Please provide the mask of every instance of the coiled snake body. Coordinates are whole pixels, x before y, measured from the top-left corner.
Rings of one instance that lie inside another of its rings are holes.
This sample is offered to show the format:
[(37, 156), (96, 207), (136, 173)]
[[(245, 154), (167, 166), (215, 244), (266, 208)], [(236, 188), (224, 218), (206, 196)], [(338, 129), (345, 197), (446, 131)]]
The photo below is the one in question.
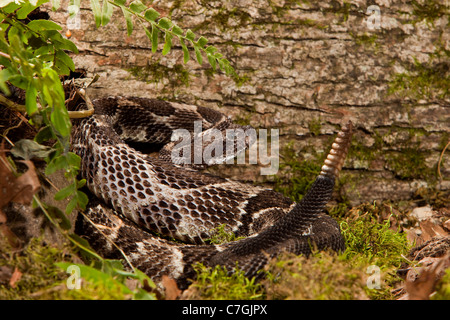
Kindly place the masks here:
[[(176, 279), (180, 288), (186, 288), (190, 279), (196, 277), (192, 265), (199, 261), (207, 266), (222, 265), (231, 270), (238, 264), (248, 277), (254, 276), (271, 258), (284, 251), (309, 255), (312, 246), (320, 250), (327, 248), (337, 251), (344, 249), (344, 241), (337, 223), (323, 212), (324, 207), (331, 197), (335, 179), (343, 164), (351, 140), (352, 126), (350, 122), (339, 132), (320, 174), (300, 203), (295, 203), (281, 194), (270, 189), (221, 178), (188, 167), (176, 166), (166, 157), (175, 143), (171, 141), (174, 130), (183, 128), (193, 133), (193, 121), (201, 121), (205, 132), (213, 128), (221, 130), (238, 127), (222, 114), (211, 109), (150, 99), (114, 97), (94, 101), (95, 115), (76, 124), (72, 139), (73, 151), (82, 158), (81, 174), (87, 181), (88, 188), (99, 200), (91, 201), (85, 216), (77, 222), (76, 231), (87, 238), (93, 248), (106, 258), (122, 258), (120, 250), (126, 254), (130, 263), (157, 281), (164, 275)], [(245, 239), (219, 245), (203, 244), (220, 225), (226, 225), (225, 230)], [(161, 158), (151, 157), (129, 146), (126, 141), (166, 144), (161, 153)], [(235, 144), (235, 152), (243, 148)]]

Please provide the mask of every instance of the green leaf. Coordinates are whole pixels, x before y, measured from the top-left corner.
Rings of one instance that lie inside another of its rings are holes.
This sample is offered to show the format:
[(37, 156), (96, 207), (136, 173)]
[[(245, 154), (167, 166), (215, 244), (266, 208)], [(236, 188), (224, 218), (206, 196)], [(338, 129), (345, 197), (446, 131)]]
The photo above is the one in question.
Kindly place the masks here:
[(185, 43), (184, 44), (184, 40), (180, 38), (180, 41), (183, 53), (183, 60), (185, 64), (189, 61), (190, 58), (189, 51)]
[(172, 46), (172, 34), (168, 33), (166, 33), (165, 37), (165, 41), (164, 46), (162, 51), (162, 55), (166, 55), (170, 50)]
[(58, 201), (62, 200), (67, 198), (76, 192), (76, 187), (73, 183), (60, 190), (54, 195), (54, 199)]
[(69, 202), (66, 207), (65, 212), (66, 214), (70, 214), (75, 208), (76, 207), (78, 202), (76, 197), (73, 197)]
[(140, 1), (133, 1), (129, 6), (132, 11), (138, 14), (147, 9), (147, 6), (145, 5)]
[(86, 179), (82, 179), (78, 181), (77, 182), (77, 188), (79, 189), (83, 187), (83, 185), (84, 187), (86, 183)]
[(45, 126), (35, 135), (34, 139), (37, 143), (41, 143), (55, 138), (51, 127), (49, 126)]
[(149, 28), (143, 27), (147, 37), (148, 37), (151, 43), (152, 39), (152, 35), (150, 31), (147, 29)]
[(26, 160), (29, 160), (33, 158), (44, 158), (50, 155), (55, 150), (47, 146), (44, 146), (32, 140), (26, 139), (22, 139), (17, 141), (14, 146), (11, 150), (11, 152), (15, 157), (19, 157)]
[(145, 19), (150, 22), (151, 21), (155, 21), (160, 15), (157, 11), (152, 8), (150, 8), (146, 10), (144, 14)]
[(44, 30), (62, 30), (62, 27), (58, 24), (54, 22), (49, 20), (44, 20), (40, 19), (38, 20), (33, 20), (27, 24), (27, 27), (34, 31), (38, 32)]
[(71, 123), (66, 109), (65, 108), (64, 103), (62, 106), (58, 105), (54, 105), (53, 111), (50, 116), (51, 121), (54, 126), (55, 130), (58, 131), (61, 136), (65, 137), (69, 136), (71, 129)]
[[(100, 5), (99, 0), (92, 0), (90, 1), (92, 10), (94, 15), (96, 26), (97, 28), (100, 27), (102, 20), (102, 11)], [(103, 0), (105, 1), (107, 0)]]
[(193, 42), (195, 41), (195, 35), (189, 28), (186, 33), (186, 36), (185, 37), (189, 40)]
[(119, 6), (121, 6), (125, 5), (126, 1), (127, 0), (114, 0), (114, 3)]
[(131, 15), (127, 8), (123, 6), (121, 6), (122, 11), (124, 16), (126, 20), (127, 32), (127, 33), (129, 37), (132, 33), (133, 29), (133, 25)]
[(81, 158), (76, 154), (72, 152), (68, 152), (67, 155), (67, 161), (69, 165), (77, 169), (81, 168), (80, 167), (81, 162)]
[(37, 95), (37, 91), (33, 83), (33, 81), (29, 81), (27, 89), (25, 93), (25, 103), (27, 112), (29, 115), (33, 115), (38, 110), (37, 107), (37, 103), (36, 99)]
[(167, 30), (170, 29), (173, 24), (170, 20), (164, 17), (165, 18), (161, 18), (158, 22), (158, 25), (162, 28)]
[(67, 167), (67, 160), (65, 156), (64, 155), (61, 155), (54, 157), (47, 165), (45, 172), (46, 175), (50, 175), (59, 170), (64, 169)]
[(28, 80), (25, 76), (18, 74), (16, 74), (9, 77), (9, 82), (15, 86), (24, 90), (26, 90), (28, 87)]
[(77, 193), (77, 203), (83, 210), (85, 209), (87, 205), (89, 200), (87, 195), (83, 192), (78, 190)]
[(56, 58), (57, 58), (63, 62), (69, 69), (73, 71), (75, 70), (75, 66), (73, 61), (64, 51), (60, 50), (56, 51)]
[(87, 240), (82, 238), (79, 236), (75, 234), (70, 234), (69, 236), (69, 240), (86, 253), (90, 255), (90, 256), (98, 259), (101, 261), (104, 259), (98, 255), (95, 251), (90, 245)]
[(208, 41), (205, 37), (202, 36), (198, 39), (197, 43), (201, 48), (205, 48), (204, 47)]
[(101, 24), (104, 26), (109, 22), (112, 16), (114, 8), (114, 6), (106, 0), (103, 0)]
[(76, 264), (68, 262), (59, 262), (55, 264), (62, 269), (66, 271), (69, 266), (76, 265), (80, 270), (80, 274), (82, 278), (91, 283), (98, 286), (103, 287), (107, 290), (118, 292), (124, 295), (132, 295), (133, 293), (129, 288), (109, 274), (106, 273), (89, 266), (80, 264)]
[(0, 71), (0, 88), (6, 95), (10, 95), (10, 93), (11, 93), (7, 84), (6, 85), (6, 81), (8, 81), (12, 74), (10, 70), (6, 69), (4, 69)]
[(44, 56), (44, 55), (53, 54), (54, 52), (54, 46), (50, 45), (44, 45), (42, 46), (41, 46), (34, 51), (34, 55), (37, 57)]
[(213, 53), (217, 52), (218, 49), (215, 47), (211, 45), (212, 46), (209, 46), (205, 49), (206, 53), (211, 54), (215, 54)]
[[(20, 9), (16, 11), (17, 18), (20, 19), (25, 19), (31, 11), (32, 11), (38, 7), (37, 1), (33, 1), (36, 3), (32, 3), (32, 1), (30, 1), (25, 3), (24, 3)], [(39, 1), (40, 4), (39, 5), (43, 3), (43, 1)], [(45, 2), (47, 2), (46, 0)]]
[(54, 44), (57, 49), (68, 50), (74, 53), (78, 53), (78, 49), (74, 43), (70, 40), (62, 38), (61, 39), (57, 41), (58, 42)]
[(211, 66), (214, 71), (216, 70), (216, 61), (215, 57), (209, 54), (207, 54), (207, 58)]
[(200, 49), (199, 50), (198, 46), (194, 46), (194, 49), (196, 57), (197, 60), (200, 65), (203, 63), (202, 55)]
[(70, 74), (70, 70), (69, 67), (64, 64), (61, 60), (57, 59), (55, 59), (54, 64), (53, 66), (55, 71), (60, 75), (68, 75)]
[(179, 36), (183, 34), (183, 30), (179, 27), (177, 25), (173, 25), (172, 30), (172, 31), (174, 34)]
[(46, 210), (49, 215), (55, 220), (57, 221), (60, 227), (64, 230), (69, 230), (71, 227), (71, 223), (70, 221), (67, 217), (59, 208), (53, 206), (49, 206)]
[(151, 37), (152, 44), (152, 51), (154, 54), (157, 50), (158, 46), (158, 38), (159, 30), (156, 26), (152, 24), (152, 39)]

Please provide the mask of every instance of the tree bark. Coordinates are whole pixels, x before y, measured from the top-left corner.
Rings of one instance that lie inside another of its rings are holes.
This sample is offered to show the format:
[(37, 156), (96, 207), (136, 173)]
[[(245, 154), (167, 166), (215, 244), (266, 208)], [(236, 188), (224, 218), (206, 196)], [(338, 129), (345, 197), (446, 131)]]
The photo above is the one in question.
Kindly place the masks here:
[[(145, 2), (184, 29), (192, 29), (197, 36), (203, 36), (231, 61), (239, 76), (233, 79), (219, 72), (214, 75), (205, 56), (203, 66), (196, 63), (193, 49), (190, 62), (184, 65), (181, 47), (175, 38), (172, 50), (165, 56), (161, 55), (163, 39), (157, 53), (152, 54), (151, 45), (142, 28), (136, 24), (131, 38), (126, 35), (126, 26), (122, 13), (117, 9), (108, 26), (96, 29), (89, 2), (83, 2), (81, 13), (81, 29), (72, 31), (72, 39), (81, 51), (73, 57), (76, 67), (87, 71), (87, 76), (100, 75), (100, 80), (91, 86), (88, 92), (91, 98), (112, 95), (151, 97), (211, 107), (258, 128), (276, 128), (280, 130), (280, 161), (282, 165), (277, 178), (260, 175), (259, 167), (253, 165), (222, 166), (219, 173), (235, 179), (268, 183), (291, 184), (295, 165), (288, 161), (287, 150), (295, 150), (299, 167), (312, 161), (319, 165), (339, 127), (350, 119), (356, 128), (352, 149), (341, 176), (339, 194), (353, 204), (377, 200), (396, 200), (409, 199), (419, 187), (450, 190), (450, 148), (442, 154), (450, 136), (449, 61), (449, 43), (448, 9), (443, 1), (406, 1), (396, 0), (319, 2), (279, 0), (264, 1), (254, 0), (186, 1), (149, 1)], [(65, 26), (67, 18), (67, 1), (63, 1), (61, 9), (50, 13), (51, 19)], [(370, 9), (379, 8), (379, 21)]]

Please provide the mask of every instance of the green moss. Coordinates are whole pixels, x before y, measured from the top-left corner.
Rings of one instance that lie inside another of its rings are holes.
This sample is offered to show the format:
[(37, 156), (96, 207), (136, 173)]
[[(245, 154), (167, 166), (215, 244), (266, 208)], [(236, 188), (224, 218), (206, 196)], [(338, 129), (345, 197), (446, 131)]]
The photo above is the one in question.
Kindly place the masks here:
[(308, 124), (308, 128), (311, 133), (315, 136), (316, 136), (320, 135), (320, 131), (322, 127), (322, 122), (320, 118), (321, 117), (314, 119), (309, 122)]
[(433, 300), (450, 300), (450, 268), (447, 268), (444, 275), (437, 285), (436, 292), (436, 293), (431, 296), (432, 301)]
[(299, 157), (293, 147), (293, 143), (289, 143), (281, 150), (280, 157), (280, 169), (278, 174), (274, 178), (274, 190), (282, 193), (295, 201), (299, 201), (310, 187), (317, 176), (320, 173), (321, 165), (326, 155), (325, 153), (319, 155), (311, 147), (311, 152), (313, 153), (314, 159), (308, 160), (299, 160)]
[(375, 49), (375, 51), (379, 50), (379, 43), (377, 42), (378, 38), (377, 34), (370, 34), (364, 33), (360, 35), (349, 32), (350, 36), (351, 35), (355, 42), (358, 46), (362, 46), (366, 48), (371, 48)]
[(269, 277), (263, 281), (268, 299), (321, 300), (341, 300), (368, 299), (364, 290), (365, 285), (364, 276), (365, 276), (361, 268), (356, 268), (341, 256), (332, 253), (324, 252), (319, 252), (308, 258), (302, 256), (288, 255), (284, 255), (279, 258), (272, 261), (268, 268)]
[(389, 299), (393, 298), (392, 291), (397, 283), (402, 280), (397, 276), (396, 270), (406, 261), (404, 258), (408, 253), (411, 247), (407, 240), (406, 235), (397, 227), (393, 228), (391, 221), (398, 221), (404, 216), (400, 212), (394, 209), (391, 205), (383, 203), (379, 204), (375, 203), (371, 205), (364, 204), (351, 210), (344, 219), (340, 219), (340, 224), (341, 230), (346, 242), (346, 250), (342, 255), (343, 259), (357, 268), (358, 266), (366, 268), (375, 265), (380, 268), (382, 282), (379, 289), (371, 289), (365, 287), (366, 294), (372, 299)]
[(223, 244), (225, 243), (242, 239), (242, 237), (236, 237), (236, 235), (231, 231), (229, 231), (226, 224), (223, 224), (213, 230), (212, 233), (213, 234), (211, 238), (206, 240), (208, 242), (211, 244)]
[(184, 68), (181, 64), (177, 64), (172, 67), (169, 67), (162, 65), (157, 61), (142, 67), (138, 66), (128, 69), (128, 70), (132, 76), (141, 81), (144, 81), (148, 83), (158, 83), (166, 79), (169, 81), (169, 85), (174, 88), (182, 86), (188, 87), (190, 83), (190, 75), (189, 71)]
[(333, 7), (329, 9), (326, 10), (333, 13), (341, 20), (337, 23), (340, 24), (347, 22), (349, 17), (351, 8), (352, 8), (352, 4), (350, 2), (344, 1), (343, 0), (342, 6), (338, 1), (334, 1), (331, 3)]
[(426, 155), (429, 153), (425, 151), (420, 151), (416, 148), (402, 148), (401, 151), (395, 152), (391, 152), (386, 156), (389, 169), (393, 171), (396, 176), (401, 179), (425, 179), (431, 182), (435, 179), (435, 172), (434, 168), (431, 168), (426, 165)]
[(382, 152), (382, 148), (384, 143), (381, 137), (376, 131), (373, 136), (375, 138), (375, 142), (372, 146), (368, 146), (364, 145), (362, 141), (358, 140), (358, 137), (355, 137), (352, 141), (352, 143), (348, 153), (348, 158), (351, 159), (360, 161), (367, 162), (367, 167), (370, 167), (370, 162), (376, 159)]
[(384, 167), (392, 172), (397, 178), (404, 179), (424, 179), (431, 183), (436, 180), (435, 166), (430, 167), (426, 161), (429, 151), (421, 150), (421, 137), (428, 135), (430, 134), (423, 129), (419, 128), (405, 128), (392, 125), (385, 133), (375, 130), (372, 136), (375, 142), (370, 146), (364, 144), (361, 137), (354, 138), (347, 158), (355, 165), (366, 169), (370, 168), (374, 162), (382, 162)]
[(390, 219), (385, 219), (376, 216), (385, 208), (383, 204), (379, 205), (375, 203), (372, 205), (365, 204), (353, 209), (349, 214), (349, 217), (341, 221), (340, 225), (343, 235), (346, 240), (346, 250), (344, 254), (349, 260), (357, 258), (363, 258), (369, 263), (375, 263), (385, 267), (399, 267), (404, 260), (402, 255), (406, 255), (409, 250), (409, 246), (406, 238), (406, 234), (391, 229)]
[(412, 17), (408, 22), (414, 25), (424, 20), (429, 27), (433, 27), (436, 20), (448, 14), (448, 5), (446, 6), (442, 1), (434, 0), (430, 0), (422, 1), (413, 0), (411, 3), (413, 10), (412, 14), (406, 13)]
[(22, 252), (15, 252), (4, 244), (0, 250), (0, 268), (5, 268), (18, 271), (22, 274), (12, 288), (7, 278), (5, 282), (0, 282), (0, 299), (32, 299), (47, 298), (52, 292), (51, 288), (56, 284), (67, 278), (67, 275), (59, 268), (54, 265), (54, 261), (62, 261), (67, 259), (67, 249), (60, 249), (47, 244), (38, 238), (34, 238)]
[(228, 273), (225, 269), (219, 266), (212, 268), (208, 268), (199, 263), (195, 267), (197, 274), (196, 279), (190, 287), (188, 299), (203, 299), (220, 300), (224, 299), (237, 300), (248, 300), (263, 299), (263, 287), (260, 283), (256, 283), (254, 278), (250, 279), (244, 276), (244, 272), (237, 268), (232, 273)]
[(426, 63), (421, 63), (416, 59), (414, 57), (414, 64), (410, 67), (408, 71), (394, 74), (389, 84), (388, 94), (398, 94), (402, 97), (407, 97), (414, 100), (427, 99), (425, 100), (443, 99), (447, 99), (449, 96), (450, 80), (450, 63), (445, 61), (438, 63), (433, 63), (431, 60)]
[[(197, 25), (192, 29), (195, 32), (201, 30), (209, 29), (213, 26), (217, 26), (222, 32), (226, 31), (235, 30), (235, 31), (244, 26), (252, 19), (249, 13), (240, 9), (236, 7), (230, 10), (229, 10), (224, 7), (220, 7), (220, 8), (216, 10), (212, 10), (209, 12), (214, 12), (211, 16), (207, 18), (204, 22)], [(207, 6), (205, 3), (203, 6)]]

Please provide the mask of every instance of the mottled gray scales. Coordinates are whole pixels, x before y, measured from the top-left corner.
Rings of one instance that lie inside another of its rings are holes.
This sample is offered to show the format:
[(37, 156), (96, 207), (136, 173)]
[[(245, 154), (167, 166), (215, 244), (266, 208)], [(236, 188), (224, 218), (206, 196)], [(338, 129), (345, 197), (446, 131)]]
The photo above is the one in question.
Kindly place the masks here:
[[(342, 166), (349, 147), (352, 131), (351, 123), (344, 127), (336, 139), (319, 176), (303, 199), (298, 204), (272, 190), (222, 178), (198, 171), (196, 166), (176, 165), (170, 161), (170, 154), (175, 145), (175, 141), (170, 142), (175, 129), (186, 129), (192, 133), (194, 121), (201, 121), (204, 136), (216, 128), (226, 140), (226, 129), (250, 129), (232, 123), (229, 118), (216, 111), (201, 107), (142, 98), (129, 98), (115, 97), (93, 101), (96, 111), (94, 116), (76, 123), (73, 135), (73, 149), (82, 159), (81, 174), (87, 181), (88, 188), (98, 200), (91, 202), (86, 212), (89, 222), (81, 217), (77, 223), (77, 232), (87, 238), (93, 247), (106, 257), (120, 258), (119, 248), (126, 254), (133, 265), (157, 280), (164, 274), (176, 279), (181, 288), (185, 288), (193, 274), (192, 263), (201, 262), (209, 266), (220, 264), (232, 269), (237, 261), (248, 276), (255, 276), (271, 257), (285, 251), (309, 255), (312, 245), (320, 249), (343, 250), (344, 243), (337, 223), (322, 212), (332, 193), (334, 181)], [(248, 238), (222, 245), (205, 245), (205, 241), (212, 237), (217, 227), (225, 224), (226, 230)], [(146, 155), (129, 146), (126, 142), (166, 143), (160, 154), (160, 159)], [(244, 143), (234, 145), (234, 151), (238, 152), (249, 146), (254, 140), (246, 139)], [(171, 237), (184, 243), (168, 241)]]

